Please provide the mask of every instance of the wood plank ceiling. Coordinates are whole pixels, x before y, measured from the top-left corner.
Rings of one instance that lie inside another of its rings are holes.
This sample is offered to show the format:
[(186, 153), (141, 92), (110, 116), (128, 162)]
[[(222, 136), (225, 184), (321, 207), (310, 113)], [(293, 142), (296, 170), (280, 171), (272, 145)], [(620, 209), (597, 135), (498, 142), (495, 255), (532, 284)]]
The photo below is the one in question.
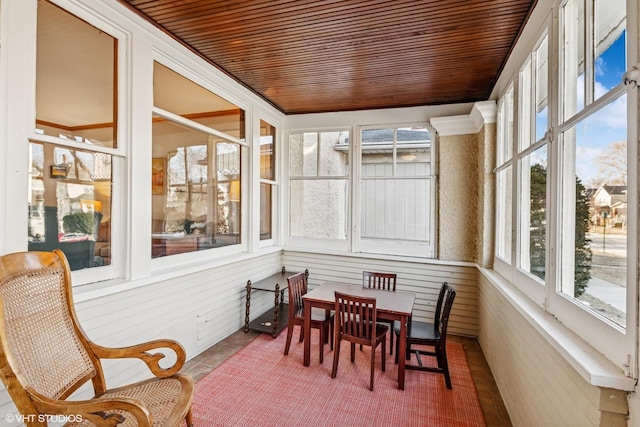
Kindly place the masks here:
[(204, 58), (258, 94), (286, 114), (326, 112), (472, 102), (487, 99), (536, 0), (195, 0), (120, 0)]

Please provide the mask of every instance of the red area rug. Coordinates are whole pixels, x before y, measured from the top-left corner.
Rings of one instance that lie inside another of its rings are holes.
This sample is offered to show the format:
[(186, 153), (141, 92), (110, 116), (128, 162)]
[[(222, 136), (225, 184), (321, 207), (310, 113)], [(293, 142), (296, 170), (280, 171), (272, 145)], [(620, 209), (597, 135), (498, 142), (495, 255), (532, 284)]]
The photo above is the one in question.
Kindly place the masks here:
[(356, 362), (352, 364), (349, 358), (349, 344), (343, 341), (337, 377), (331, 380), (333, 352), (325, 345), (325, 359), (323, 365), (318, 364), (317, 330), (312, 336), (311, 367), (303, 367), (303, 344), (297, 342), (297, 328), (288, 357), (283, 355), (286, 338), (286, 330), (275, 339), (264, 333), (196, 384), (193, 411), (195, 425), (199, 427), (223, 426), (227, 427), (316, 426), (352, 427), (359, 426), (420, 426), (486, 426), (462, 345), (458, 343), (448, 343), (448, 352), (453, 390), (446, 390), (443, 374), (406, 370), (405, 391), (397, 389), (397, 367), (392, 356), (386, 355), (386, 373), (380, 370), (380, 348), (377, 349), (377, 362), (374, 391), (369, 391), (370, 348), (356, 349)]

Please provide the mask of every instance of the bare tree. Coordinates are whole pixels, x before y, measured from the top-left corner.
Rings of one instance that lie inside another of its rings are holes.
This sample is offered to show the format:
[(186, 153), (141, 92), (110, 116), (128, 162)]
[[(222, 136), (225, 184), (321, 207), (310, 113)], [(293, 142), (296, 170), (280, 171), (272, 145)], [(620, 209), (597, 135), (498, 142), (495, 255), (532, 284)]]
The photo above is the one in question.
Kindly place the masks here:
[(627, 140), (610, 143), (597, 160), (599, 175), (599, 180), (602, 184), (613, 185), (627, 185)]

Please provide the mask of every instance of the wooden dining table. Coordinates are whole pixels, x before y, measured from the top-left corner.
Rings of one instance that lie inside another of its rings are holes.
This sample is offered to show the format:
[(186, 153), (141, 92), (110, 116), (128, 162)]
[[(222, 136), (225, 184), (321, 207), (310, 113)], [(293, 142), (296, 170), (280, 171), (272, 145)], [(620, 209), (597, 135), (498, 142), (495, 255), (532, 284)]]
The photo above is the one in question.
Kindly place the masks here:
[[(335, 291), (363, 297), (376, 297), (376, 306), (377, 318), (389, 320), (400, 321), (400, 335), (398, 341), (398, 388), (404, 391), (405, 375), (406, 338), (408, 320), (411, 315), (415, 299), (415, 294), (401, 291), (391, 291), (367, 288), (357, 285), (335, 282), (326, 282), (302, 296), (304, 303), (304, 336), (309, 338), (311, 331), (311, 312), (313, 307), (329, 310), (335, 309)], [(304, 366), (310, 366), (311, 339), (304, 339), (304, 357), (303, 362)]]

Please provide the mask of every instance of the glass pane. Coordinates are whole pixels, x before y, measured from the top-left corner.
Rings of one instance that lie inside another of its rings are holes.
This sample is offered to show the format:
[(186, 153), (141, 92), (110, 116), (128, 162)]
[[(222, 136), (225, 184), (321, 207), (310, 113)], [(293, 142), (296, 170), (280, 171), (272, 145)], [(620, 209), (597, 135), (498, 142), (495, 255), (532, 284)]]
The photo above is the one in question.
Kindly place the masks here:
[(349, 131), (338, 131), (336, 132), (327, 132), (315, 133), (317, 132), (291, 134), (289, 138), (290, 173), (291, 177), (342, 176), (348, 176)]
[(111, 240), (111, 156), (104, 154), (58, 147), (51, 144), (30, 143), (31, 175), (29, 190), (28, 251), (50, 251), (57, 248), (64, 252), (72, 270), (76, 270), (111, 264), (110, 244)]
[(496, 221), (497, 225), (496, 230), (496, 252), (498, 257), (511, 264), (512, 225), (512, 165), (497, 172), (497, 192)]
[(240, 210), (241, 206), (240, 179), (240, 146), (180, 124), (155, 118), (153, 122), (152, 199), (152, 257), (159, 257), (240, 243)]
[(431, 136), (430, 131), (424, 127), (412, 127), (410, 128), (398, 128), (396, 132), (397, 143), (396, 144), (396, 176), (429, 176), (431, 173)]
[(594, 75), (595, 79), (594, 90), (594, 99), (599, 98), (613, 88), (622, 83), (622, 74), (627, 71), (626, 50), (626, 0), (594, 0), (595, 25), (594, 56)]
[(261, 202), (260, 207), (260, 240), (267, 240), (272, 238), (272, 189), (273, 185), (265, 183), (260, 183), (260, 198)]
[(275, 128), (261, 119), (260, 124), (261, 137), (260, 135), (260, 179), (275, 181)]
[(546, 210), (547, 192), (546, 188), (547, 178), (547, 146), (542, 146), (522, 159), (521, 164), (522, 175), (521, 186), (520, 214), (521, 220), (520, 251), (520, 268), (538, 277), (544, 283), (546, 267), (545, 261), (546, 249)]
[(36, 101), (36, 132), (79, 142), (107, 147), (116, 147), (116, 95), (115, 78), (117, 41), (111, 36), (79, 19), (47, 1), (38, 1)]
[(429, 241), (431, 237), (429, 233), (430, 214), (429, 203), (431, 199), (430, 179), (393, 180), (383, 179), (362, 180), (361, 226), (363, 239), (389, 239), (411, 241)]
[(500, 101), (498, 113), (498, 133), (497, 164), (501, 165), (512, 157), (513, 131), (513, 86), (511, 86)]
[(319, 176), (348, 176), (348, 146), (349, 132), (345, 131), (337, 132), (320, 132), (320, 147), (318, 171)]
[(343, 179), (333, 179), (329, 180), (305, 180), (291, 181), (290, 198), (289, 202), (290, 208), (290, 216), (289, 220), (291, 236), (317, 238), (346, 239), (347, 220), (348, 181)]
[(245, 140), (245, 115), (244, 111), (232, 103), (202, 87), (158, 62), (154, 62), (154, 106), (158, 107), (193, 121), (220, 131), (238, 139)]
[(291, 134), (289, 139), (290, 171), (291, 177), (312, 176), (317, 176), (318, 138), (318, 133), (301, 133)]
[(520, 72), (520, 111), (519, 132), (520, 130), (519, 146), (520, 152), (532, 144), (531, 122), (532, 96), (532, 64), (529, 59), (526, 64)]
[(563, 197), (567, 214), (566, 227), (573, 223), (573, 233), (566, 233), (572, 240), (564, 242), (574, 249), (565, 253), (565, 264), (574, 266), (565, 270), (563, 275), (562, 292), (577, 299), (614, 322), (625, 327), (627, 250), (627, 161), (626, 94), (579, 123), (563, 135), (566, 153), (574, 153), (575, 181), (565, 181), (564, 187), (571, 197)]
[(562, 32), (563, 42), (562, 54), (563, 64), (563, 78), (562, 89), (564, 109), (564, 119), (565, 121), (584, 108), (585, 102), (585, 79), (584, 75), (585, 71), (585, 52), (584, 43), (585, 39), (584, 24), (584, 0), (568, 0), (562, 9), (563, 13)]
[(535, 141), (541, 140), (544, 136), (548, 129), (548, 37), (545, 36), (534, 54), (535, 62), (535, 91), (536, 95), (535, 100)]

